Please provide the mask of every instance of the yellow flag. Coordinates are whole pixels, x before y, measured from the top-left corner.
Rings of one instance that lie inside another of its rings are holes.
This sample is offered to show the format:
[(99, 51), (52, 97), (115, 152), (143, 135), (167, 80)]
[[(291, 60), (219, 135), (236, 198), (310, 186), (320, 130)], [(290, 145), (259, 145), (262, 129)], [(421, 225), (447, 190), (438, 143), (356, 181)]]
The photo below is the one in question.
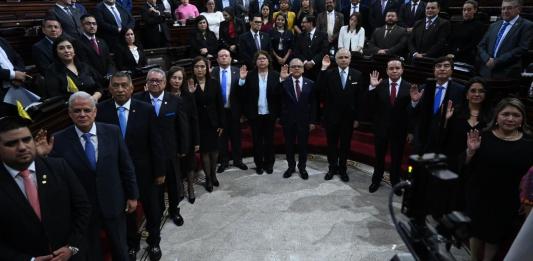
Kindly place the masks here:
[(70, 76), (67, 75), (66, 78), (67, 76), (67, 91), (71, 93), (74, 93), (79, 91), (78, 88)]
[(16, 103), (18, 114), (20, 117), (31, 121), (32, 120), (28, 113), (25, 111), (23, 106), (21, 102), (17, 100)]

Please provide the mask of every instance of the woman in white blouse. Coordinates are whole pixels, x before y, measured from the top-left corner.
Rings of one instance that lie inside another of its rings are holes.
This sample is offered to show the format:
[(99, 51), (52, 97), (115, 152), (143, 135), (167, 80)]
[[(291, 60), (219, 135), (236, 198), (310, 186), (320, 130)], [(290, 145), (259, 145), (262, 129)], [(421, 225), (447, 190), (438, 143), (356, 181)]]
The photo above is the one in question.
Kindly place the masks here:
[(215, 1), (213, 0), (208, 0), (206, 3), (206, 12), (203, 12), (199, 15), (203, 15), (206, 19), (208, 23), (209, 27), (210, 30), (214, 32), (217, 39), (219, 39), (219, 26), (222, 21), (224, 21), (223, 13), (219, 11), (215, 11), (216, 6), (215, 5)]
[(339, 34), (338, 41), (338, 48), (345, 48), (353, 52), (357, 52), (362, 53), (364, 45), (365, 39), (365, 31), (361, 23), (361, 16), (359, 12), (355, 12), (350, 17), (349, 24), (341, 27)]
[(140, 72), (137, 70), (141, 67), (146, 66), (147, 62), (142, 46), (136, 41), (134, 32), (132, 28), (124, 28), (121, 32), (121, 39), (119, 47), (115, 55), (115, 60), (116, 66), (118, 70), (123, 70), (132, 72), (134, 75)]

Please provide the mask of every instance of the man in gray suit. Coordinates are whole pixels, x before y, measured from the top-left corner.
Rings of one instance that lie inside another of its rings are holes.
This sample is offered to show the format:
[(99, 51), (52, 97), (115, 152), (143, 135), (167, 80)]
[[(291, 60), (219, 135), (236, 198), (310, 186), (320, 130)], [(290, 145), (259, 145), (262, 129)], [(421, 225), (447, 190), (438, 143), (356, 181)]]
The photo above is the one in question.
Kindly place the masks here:
[(393, 10), (389, 10), (386, 15), (385, 20), (386, 24), (383, 26), (376, 29), (373, 33), (370, 40), (369, 39), (368, 46), (366, 52), (371, 55), (378, 54), (397, 55), (402, 56), (407, 46), (407, 32), (405, 28), (397, 25), (398, 19), (397, 12)]
[(479, 58), (481, 62), (480, 67), (480, 75), (484, 77), (493, 78), (512, 78), (519, 77), (521, 72), (521, 56), (527, 52), (529, 42), (532, 36), (533, 23), (519, 16), (521, 10), (522, 4), (521, 0), (503, 0), (501, 8), (501, 20), (492, 24), (478, 45)]
[(332, 47), (332, 46), (337, 47), (337, 42), (340, 29), (344, 24), (344, 17), (342, 13), (335, 10), (335, 0), (325, 0), (326, 7), (326, 11), (318, 14), (317, 19), (317, 31), (324, 32), (328, 34), (328, 38), (329, 46)]
[(80, 19), (81, 15), (78, 9), (73, 9), (71, 6), (73, 1), (69, 0), (57, 0), (55, 5), (48, 10), (47, 16), (55, 17), (60, 23), (64, 33), (72, 37), (75, 37), (82, 32), (81, 27)]

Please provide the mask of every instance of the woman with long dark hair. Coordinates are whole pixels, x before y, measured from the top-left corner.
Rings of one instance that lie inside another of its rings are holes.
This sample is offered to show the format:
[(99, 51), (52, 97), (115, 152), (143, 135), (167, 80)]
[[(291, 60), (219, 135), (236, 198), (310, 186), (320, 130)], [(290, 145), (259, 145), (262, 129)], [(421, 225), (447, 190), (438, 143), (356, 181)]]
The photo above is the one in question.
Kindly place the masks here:
[(230, 7), (223, 8), (223, 15), (225, 20), (220, 23), (219, 34), (220, 48), (228, 49), (231, 53), (233, 57), (238, 57), (237, 48), (237, 43), (239, 35), (245, 32), (245, 24), (240, 18), (236, 17), (234, 13), (234, 9)]
[(272, 17), (272, 12), (271, 7), (268, 3), (264, 3), (261, 8), (262, 25), (260, 31), (263, 32), (268, 33), (272, 30), (273, 24)]
[(312, 0), (302, 0), (300, 9), (297, 13), (296, 21), (295, 22), (294, 27), (294, 31), (295, 35), (301, 34), (302, 33), (301, 24), (304, 17), (312, 15), (315, 15), (311, 1)]
[(209, 25), (205, 16), (201, 15), (196, 18), (195, 22), (196, 26), (196, 30), (189, 36), (190, 42), (190, 57), (202, 56), (210, 58), (215, 56), (218, 50), (218, 41), (215, 34), (209, 29)]
[(115, 55), (116, 66), (118, 70), (129, 71), (134, 75), (138, 75), (140, 73), (139, 68), (146, 66), (147, 60), (143, 48), (136, 39), (134, 32), (132, 28), (123, 28), (121, 32), (121, 36), (118, 50)]
[(218, 140), (223, 131), (224, 113), (223, 101), (219, 83), (209, 75), (208, 61), (205, 57), (197, 56), (193, 61), (193, 76), (188, 82), (189, 91), (194, 95), (196, 102), (198, 114), (200, 141), (200, 151), (203, 168), (206, 179), (205, 187), (208, 192), (212, 192), (214, 186), (220, 186), (216, 176), (216, 169), (218, 157)]
[(292, 52), (292, 49), (294, 40), (294, 36), (292, 32), (288, 30), (286, 17), (282, 13), (277, 13), (274, 19), (275, 25), (270, 34), (271, 40), (272, 51), (272, 55), (274, 59), (273, 66), (277, 71), (280, 71), (282, 66), (289, 63)]
[(354, 52), (360, 54), (362, 53), (365, 41), (365, 30), (362, 26), (361, 14), (358, 12), (354, 12), (350, 17), (348, 25), (345, 25), (340, 28), (338, 40), (338, 49), (345, 48), (349, 50), (353, 54)]

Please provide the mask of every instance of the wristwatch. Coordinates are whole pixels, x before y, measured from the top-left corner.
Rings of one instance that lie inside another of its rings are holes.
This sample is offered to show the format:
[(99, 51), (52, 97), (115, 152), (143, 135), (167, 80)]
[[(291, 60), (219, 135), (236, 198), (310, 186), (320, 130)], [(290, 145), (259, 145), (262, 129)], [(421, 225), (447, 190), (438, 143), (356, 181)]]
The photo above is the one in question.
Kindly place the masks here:
[(77, 247), (69, 246), (68, 247), (72, 254), (72, 256), (76, 255), (79, 251), (79, 249)]

